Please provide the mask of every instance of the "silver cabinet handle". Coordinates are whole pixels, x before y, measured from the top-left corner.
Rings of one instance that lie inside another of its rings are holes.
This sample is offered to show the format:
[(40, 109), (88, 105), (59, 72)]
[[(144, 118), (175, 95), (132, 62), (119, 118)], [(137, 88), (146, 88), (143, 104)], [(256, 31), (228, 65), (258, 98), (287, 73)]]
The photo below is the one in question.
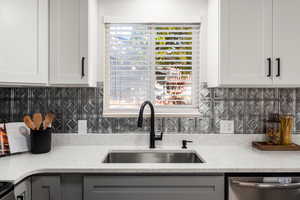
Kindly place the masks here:
[(234, 180), (231, 180), (231, 183), (238, 186), (243, 187), (248, 187), (262, 189), (299, 189), (300, 187), (300, 183), (291, 183), (287, 184), (273, 183), (262, 183), (250, 182)]

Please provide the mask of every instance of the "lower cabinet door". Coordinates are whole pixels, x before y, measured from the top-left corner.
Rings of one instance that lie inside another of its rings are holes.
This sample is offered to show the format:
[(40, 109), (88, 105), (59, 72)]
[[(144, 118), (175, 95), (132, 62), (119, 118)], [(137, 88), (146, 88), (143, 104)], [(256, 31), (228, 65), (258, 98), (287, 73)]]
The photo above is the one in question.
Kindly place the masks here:
[(32, 200), (62, 200), (61, 195), (61, 191), (60, 176), (35, 176), (33, 177), (32, 178)]
[(31, 179), (29, 178), (25, 180), (24, 180), (16, 185), (14, 189), (14, 195), (16, 200), (31, 200)]
[(84, 176), (84, 200), (224, 200), (224, 176)]
[(14, 193), (11, 192), (5, 195), (6, 196), (1, 197), (1, 200), (15, 200), (13, 199), (19, 200), (20, 197), (16, 197), (16, 199)]

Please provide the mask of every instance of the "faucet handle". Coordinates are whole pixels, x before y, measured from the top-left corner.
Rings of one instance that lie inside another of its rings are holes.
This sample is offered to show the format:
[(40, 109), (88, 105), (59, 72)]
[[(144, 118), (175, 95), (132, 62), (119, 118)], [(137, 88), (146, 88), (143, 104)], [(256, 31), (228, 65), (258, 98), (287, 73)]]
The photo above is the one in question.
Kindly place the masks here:
[(182, 149), (187, 149), (187, 143), (192, 143), (193, 141), (186, 140), (182, 140)]
[(161, 132), (160, 135), (161, 136), (155, 136), (155, 140), (162, 140), (163, 138), (163, 134), (165, 133)]

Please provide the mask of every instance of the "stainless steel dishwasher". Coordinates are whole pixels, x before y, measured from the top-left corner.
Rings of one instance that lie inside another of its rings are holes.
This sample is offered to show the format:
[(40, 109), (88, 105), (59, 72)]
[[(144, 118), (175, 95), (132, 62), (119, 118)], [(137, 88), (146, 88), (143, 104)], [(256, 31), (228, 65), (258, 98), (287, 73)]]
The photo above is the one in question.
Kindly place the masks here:
[(273, 177), (228, 177), (227, 181), (228, 187), (228, 200), (300, 200), (300, 177), (277, 177), (271, 176)]

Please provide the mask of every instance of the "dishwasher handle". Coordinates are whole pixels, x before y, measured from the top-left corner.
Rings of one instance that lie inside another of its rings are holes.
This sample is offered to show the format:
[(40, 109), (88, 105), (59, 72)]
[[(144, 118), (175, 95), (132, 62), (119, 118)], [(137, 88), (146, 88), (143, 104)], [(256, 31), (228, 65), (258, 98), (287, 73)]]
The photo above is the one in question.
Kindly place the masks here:
[(250, 182), (242, 181), (231, 179), (231, 183), (240, 187), (248, 187), (260, 189), (300, 189), (300, 183), (290, 183), (286, 184), (274, 183), (264, 183)]

